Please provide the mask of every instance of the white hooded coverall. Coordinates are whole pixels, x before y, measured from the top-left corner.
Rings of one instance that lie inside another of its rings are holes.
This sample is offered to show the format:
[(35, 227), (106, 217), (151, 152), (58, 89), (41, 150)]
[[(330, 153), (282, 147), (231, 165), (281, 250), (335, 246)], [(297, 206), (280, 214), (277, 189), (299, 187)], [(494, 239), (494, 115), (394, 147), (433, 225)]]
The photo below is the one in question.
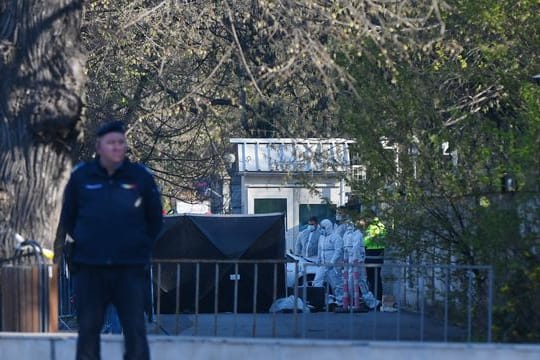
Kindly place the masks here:
[(350, 300), (350, 304), (356, 309), (359, 305), (359, 301), (357, 289), (359, 288), (362, 298), (367, 306), (372, 309), (377, 305), (377, 301), (373, 295), (369, 290), (367, 283), (367, 277), (365, 265), (366, 253), (364, 245), (363, 236), (362, 232), (351, 224), (347, 228), (343, 238), (344, 246), (344, 262), (348, 264), (343, 274), (347, 273), (347, 280), (344, 275), (344, 281), (348, 281), (348, 287), (349, 292), (348, 296)]
[(333, 224), (330, 220), (326, 219), (320, 222), (321, 232), (318, 248), (318, 262), (321, 266), (317, 270), (313, 285), (321, 287), (324, 286), (324, 281), (328, 282), (334, 294), (338, 306), (342, 306), (343, 290), (343, 284), (342, 267), (333, 265), (343, 262), (343, 239), (334, 232)]

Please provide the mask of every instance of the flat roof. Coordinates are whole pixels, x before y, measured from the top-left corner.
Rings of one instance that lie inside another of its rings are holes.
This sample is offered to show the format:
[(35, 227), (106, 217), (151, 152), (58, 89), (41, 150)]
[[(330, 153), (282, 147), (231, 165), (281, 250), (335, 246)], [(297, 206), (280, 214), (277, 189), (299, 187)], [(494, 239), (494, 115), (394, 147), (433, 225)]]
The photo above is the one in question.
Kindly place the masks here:
[(356, 141), (340, 138), (231, 138), (230, 143), (237, 144), (238, 166), (238, 172), (272, 172), (276, 173), (291, 172), (343, 172), (349, 170), (351, 164), (349, 150), (349, 145)]
[(277, 144), (286, 144), (309, 143), (344, 143), (351, 144), (356, 142), (353, 140), (342, 138), (231, 138), (229, 143), (236, 143), (234, 144), (245, 143), (254, 143)]

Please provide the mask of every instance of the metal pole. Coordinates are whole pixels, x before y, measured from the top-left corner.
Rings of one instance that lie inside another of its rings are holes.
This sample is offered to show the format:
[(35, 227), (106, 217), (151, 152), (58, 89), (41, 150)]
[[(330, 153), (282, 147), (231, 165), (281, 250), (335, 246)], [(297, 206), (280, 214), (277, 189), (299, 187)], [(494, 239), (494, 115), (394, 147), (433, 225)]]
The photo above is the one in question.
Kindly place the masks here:
[(176, 298), (175, 321), (175, 334), (177, 335), (179, 334), (180, 322), (180, 294), (181, 274), (180, 263), (178, 263), (176, 267), (177, 272), (176, 275)]
[(445, 287), (444, 308), (444, 342), (448, 342), (448, 326), (449, 306), (449, 302), (448, 300), (450, 288), (450, 276), (449, 271), (450, 271), (449, 267), (446, 267), (445, 276)]
[(233, 316), (234, 320), (233, 331), (233, 336), (236, 335), (237, 316), (238, 310), (238, 290), (239, 270), (238, 264), (237, 261), (234, 265), (234, 303)]
[(214, 296), (214, 336), (217, 336), (218, 332), (218, 317), (219, 305), (218, 301), (219, 285), (219, 263), (216, 262), (215, 267)]
[[(298, 316), (297, 312), (298, 300), (298, 278), (296, 275), (295, 280), (294, 293), (293, 312), (293, 316), (294, 336), (297, 337), (298, 335)], [(305, 268), (303, 271), (303, 284), (305, 284), (305, 279), (306, 281), (305, 274)], [(295, 266), (298, 266), (298, 262), (297, 265)]]
[(258, 283), (258, 265), (256, 262), (254, 265), (254, 274), (253, 295), (253, 311), (252, 332), (252, 337), (256, 337), (256, 328), (257, 308), (257, 303)]
[(467, 294), (467, 341), (471, 343), (472, 331), (472, 271), (468, 269), (467, 274), (468, 279)]
[[(374, 295), (378, 303), (379, 300), (378, 297), (378, 287), (383, 285), (379, 283), (379, 276), (381, 269), (378, 264), (369, 264), (373, 266), (374, 270)], [(377, 305), (374, 310), (374, 318), (372, 330), (372, 336), (373, 340), (376, 340), (377, 324)]]
[(302, 310), (302, 338), (306, 338), (306, 318), (307, 300), (307, 285), (308, 287), (307, 280), (307, 264), (304, 264), (304, 277), (302, 292), (302, 298), (304, 306)]
[(493, 299), (492, 301), (493, 293), (493, 270), (491, 266), (490, 266), (488, 270), (488, 317), (487, 342), (490, 343), (492, 342), (492, 313)]
[(422, 268), (424, 267), (420, 268), (421, 274), (419, 280), (420, 288), (419, 286), (420, 296), (420, 300), (421, 298), (420, 305), (421, 316), (420, 325), (420, 339), (421, 343), (423, 341), (424, 333), (425, 308), (425, 289), (424, 268)]
[[(329, 331), (328, 333), (329, 325), (329, 306), (328, 302), (329, 296), (329, 283), (327, 280), (325, 283), (325, 302), (326, 306), (325, 317), (325, 335), (327, 340), (329, 337)], [(327, 278), (326, 274), (324, 277), (324, 280), (328, 279)], [(323, 265), (321, 266), (325, 266), (327, 265)]]
[(154, 297), (155, 294), (154, 289), (153, 264), (150, 264), (149, 271), (150, 281), (150, 303), (151, 307), (150, 311), (148, 315), (149, 317), (148, 321), (153, 323), (155, 318)]
[(405, 292), (407, 290), (405, 289), (406, 283), (406, 270), (405, 266), (403, 266), (401, 274), (400, 279), (399, 281), (404, 283), (404, 285), (398, 284), (398, 296), (396, 300), (397, 304), (397, 318), (396, 341), (400, 341), (401, 314), (402, 302), (402, 298), (405, 298), (401, 291)]
[(193, 334), (196, 335), (198, 334), (198, 330), (199, 304), (199, 295), (200, 287), (199, 283), (200, 279), (200, 264), (198, 261), (196, 264), (196, 274), (195, 295), (195, 315), (194, 326), (194, 330)]
[[(277, 298), (277, 263), (274, 264), (273, 289), (273, 302), (271, 303), (275, 303)], [(276, 311), (274, 311), (272, 317), (272, 337), (276, 337)], [(296, 268), (296, 275), (298, 271), (298, 268)]]
[(162, 285), (161, 282), (162, 278), (161, 267), (161, 263), (157, 263), (158, 269), (158, 276), (157, 293), (157, 297), (156, 318), (156, 326), (155, 331), (157, 335), (159, 333), (160, 323), (161, 303), (161, 295), (160, 293)]

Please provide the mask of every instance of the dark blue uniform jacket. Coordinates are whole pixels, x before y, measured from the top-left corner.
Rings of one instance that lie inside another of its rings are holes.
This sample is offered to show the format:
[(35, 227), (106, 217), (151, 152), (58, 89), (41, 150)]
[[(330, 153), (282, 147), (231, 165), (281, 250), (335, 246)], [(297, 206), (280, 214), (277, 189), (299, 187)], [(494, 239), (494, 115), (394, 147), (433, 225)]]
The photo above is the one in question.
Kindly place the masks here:
[(125, 161), (110, 177), (97, 160), (79, 166), (73, 172), (65, 191), (61, 220), (68, 234), (75, 240), (71, 258), (72, 263), (100, 265), (120, 265), (147, 264), (150, 260), (153, 243), (162, 226), (162, 210), (159, 192), (151, 174), (141, 165)]

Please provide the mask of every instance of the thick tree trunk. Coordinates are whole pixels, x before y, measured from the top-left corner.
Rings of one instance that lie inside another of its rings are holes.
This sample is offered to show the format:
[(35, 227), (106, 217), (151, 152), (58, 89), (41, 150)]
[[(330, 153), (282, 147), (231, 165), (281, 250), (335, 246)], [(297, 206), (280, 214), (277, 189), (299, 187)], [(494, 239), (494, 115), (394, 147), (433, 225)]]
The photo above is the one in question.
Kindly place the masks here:
[(15, 243), (14, 234), (19, 233), (26, 238), (34, 239), (47, 248), (51, 248), (57, 228), (63, 190), (71, 170), (72, 158), (72, 148), (81, 136), (83, 103), (82, 96), (85, 78), (83, 54), (80, 50), (80, 25), (82, 6), (82, 0), (0, 0), (0, 257), (12, 256)]

